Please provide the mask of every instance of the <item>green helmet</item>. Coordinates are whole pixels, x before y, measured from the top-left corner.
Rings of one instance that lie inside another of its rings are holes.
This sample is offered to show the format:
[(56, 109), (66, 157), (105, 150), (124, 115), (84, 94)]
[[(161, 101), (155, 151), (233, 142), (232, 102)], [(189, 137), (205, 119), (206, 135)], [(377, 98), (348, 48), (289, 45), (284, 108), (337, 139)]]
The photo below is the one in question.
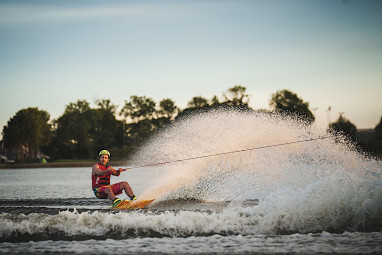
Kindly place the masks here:
[(110, 157), (110, 152), (107, 150), (101, 150), (99, 153), (99, 157), (102, 155), (106, 154), (107, 155)]

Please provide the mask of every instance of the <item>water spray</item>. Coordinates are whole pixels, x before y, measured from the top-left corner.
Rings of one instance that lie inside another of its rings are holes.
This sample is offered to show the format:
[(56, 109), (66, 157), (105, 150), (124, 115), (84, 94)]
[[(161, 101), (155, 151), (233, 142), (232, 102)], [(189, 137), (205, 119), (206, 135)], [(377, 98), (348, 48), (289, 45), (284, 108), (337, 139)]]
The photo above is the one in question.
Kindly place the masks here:
[[(338, 134), (334, 134), (336, 135), (320, 136), (316, 138), (313, 138), (302, 140), (283, 143), (268, 145), (251, 148), (231, 151), (206, 155), (199, 156), (169, 161), (159, 162), (155, 163), (151, 163), (143, 165), (130, 167), (119, 170), (122, 171), (120, 172), (132, 169), (144, 168), (149, 167), (162, 165), (187, 161), (199, 159), (219, 156), (238, 153), (256, 150), (264, 149), (289, 145), (301, 143), (310, 142), (331, 138), (335, 138), (338, 137)], [(372, 130), (365, 130), (357, 133), (363, 133), (372, 132)], [(345, 136), (349, 136), (349, 134), (345, 134)]]

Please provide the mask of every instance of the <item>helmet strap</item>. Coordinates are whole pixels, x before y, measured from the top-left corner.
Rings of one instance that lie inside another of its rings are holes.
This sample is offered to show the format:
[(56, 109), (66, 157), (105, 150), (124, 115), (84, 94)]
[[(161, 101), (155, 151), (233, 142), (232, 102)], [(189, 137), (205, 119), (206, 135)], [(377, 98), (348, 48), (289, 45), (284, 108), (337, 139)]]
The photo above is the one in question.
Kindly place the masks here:
[(109, 165), (109, 160), (106, 164), (102, 164), (100, 160), (100, 164), (106, 167), (110, 166)]

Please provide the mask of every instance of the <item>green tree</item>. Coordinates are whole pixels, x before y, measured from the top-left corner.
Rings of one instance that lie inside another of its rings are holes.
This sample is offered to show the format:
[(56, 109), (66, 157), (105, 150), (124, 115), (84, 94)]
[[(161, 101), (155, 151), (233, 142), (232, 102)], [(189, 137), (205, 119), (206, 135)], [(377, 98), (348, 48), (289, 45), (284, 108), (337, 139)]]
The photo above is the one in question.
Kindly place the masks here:
[(211, 107), (209, 104), (207, 99), (203, 97), (199, 96), (195, 96), (197, 97), (193, 97), (188, 103), (186, 108), (180, 111), (176, 117), (176, 119), (181, 119), (186, 117), (195, 113), (199, 113), (201, 112), (208, 111)]
[(309, 109), (309, 103), (305, 102), (301, 99), (294, 93), (288, 90), (282, 90), (277, 92), (273, 94), (272, 93), (272, 97), (270, 101), (270, 105), (273, 111), (292, 116), (296, 117), (308, 123), (312, 123), (315, 119), (314, 115), (312, 113)]
[(178, 111), (178, 107), (176, 106), (174, 101), (170, 99), (162, 99), (159, 104), (159, 108), (157, 111), (157, 118), (152, 119), (152, 124), (154, 125), (155, 129), (158, 129), (164, 127), (169, 124), (170, 124), (173, 118), (177, 113)]
[(94, 127), (96, 113), (90, 108), (90, 104), (85, 100), (79, 100), (75, 103), (71, 103), (67, 105), (64, 114), (55, 121), (56, 129), (56, 139), (55, 143), (57, 148), (56, 157), (63, 158), (90, 158), (92, 154), (92, 131)]
[(110, 99), (100, 99), (102, 100), (97, 100), (96, 103), (99, 109), (108, 112), (115, 114), (117, 107), (117, 106), (111, 103)]
[(170, 119), (172, 119), (175, 114), (177, 113), (178, 107), (176, 106), (174, 101), (170, 99), (164, 99), (160, 101), (159, 105), (158, 116)]
[(364, 151), (371, 155), (379, 157), (382, 157), (382, 118), (381, 116), (379, 123), (375, 126), (374, 131), (375, 132), (371, 132), (374, 130), (363, 130), (359, 132), (357, 132), (356, 136), (357, 140)]
[(183, 109), (178, 115), (175, 119), (181, 119), (193, 114), (198, 113), (207, 112), (213, 109), (223, 108), (224, 109), (229, 108), (233, 108), (243, 110), (252, 110), (249, 106), (249, 95), (245, 93), (247, 89), (243, 86), (238, 85), (228, 89), (225, 93), (224, 91), (223, 96), (225, 101), (220, 102), (216, 94), (211, 100), (207, 100), (207, 99), (200, 96), (191, 98), (193, 99), (188, 102), (187, 108)]
[(228, 89), (227, 92), (223, 93), (223, 97), (225, 98), (225, 102), (224, 103), (229, 106), (235, 106), (248, 107), (249, 101), (249, 95), (245, 93), (246, 91), (246, 87), (238, 85)]
[(143, 141), (156, 127), (153, 122), (154, 116), (156, 112), (156, 103), (150, 98), (135, 96), (131, 96), (130, 101), (126, 101), (124, 106), (119, 114), (125, 118), (126, 126), (127, 137), (128, 139), (127, 144), (130, 146), (135, 143), (135, 144)]
[(115, 118), (117, 106), (111, 103), (110, 99), (103, 99), (95, 101), (97, 106), (94, 110), (86, 100), (79, 100), (75, 103), (71, 103), (67, 105), (64, 114), (55, 121), (55, 138), (50, 146), (55, 158), (86, 159), (93, 158), (100, 149), (107, 148), (122, 148), (124, 144), (124, 125), (122, 121), (119, 121)]
[(94, 119), (91, 130), (91, 136), (93, 140), (93, 144), (96, 151), (95, 152), (103, 148), (110, 148), (114, 146), (121, 147), (123, 144), (123, 123), (117, 120), (115, 116), (116, 112), (117, 106), (111, 103), (110, 99), (104, 99), (96, 101), (97, 107), (94, 111)]
[(375, 130), (375, 131), (377, 135), (377, 137), (381, 139), (382, 141), (382, 117), (381, 115), (380, 122), (376, 125)]
[(52, 136), (52, 128), (49, 122), (50, 116), (48, 112), (40, 110), (37, 108), (29, 108), (18, 111), (8, 122), (6, 126), (4, 126), (2, 134), (5, 148), (19, 160), (31, 159), (35, 159), (40, 149), (50, 143)]
[(154, 131), (155, 127), (153, 124), (152, 120), (148, 119), (144, 119), (136, 122), (129, 123), (126, 125), (127, 127), (128, 138), (130, 139), (130, 143), (140, 143), (146, 138)]
[(374, 130), (375, 130), (375, 137), (370, 143), (370, 145), (372, 152), (380, 157), (382, 157), (382, 115), (380, 121), (378, 124), (377, 124)]
[(341, 133), (345, 135), (346, 135), (353, 140), (354, 140), (357, 130), (356, 126), (342, 115), (342, 113), (341, 113), (337, 121), (334, 122), (329, 124), (328, 129), (329, 132)]
[(152, 119), (154, 116), (156, 103), (151, 98), (147, 98), (144, 96), (140, 97), (135, 95), (130, 97), (130, 101), (125, 101), (125, 104), (120, 113), (120, 115), (125, 117), (127, 119), (129, 118), (134, 121), (146, 119)]
[(211, 107), (216, 107), (220, 105), (220, 102), (217, 96), (216, 95), (211, 99), (209, 105), (210, 103)]
[(208, 101), (208, 100), (200, 96), (196, 96), (198, 97), (193, 97), (188, 103), (188, 105), (187, 103), (188, 108), (200, 108), (204, 107), (209, 106)]

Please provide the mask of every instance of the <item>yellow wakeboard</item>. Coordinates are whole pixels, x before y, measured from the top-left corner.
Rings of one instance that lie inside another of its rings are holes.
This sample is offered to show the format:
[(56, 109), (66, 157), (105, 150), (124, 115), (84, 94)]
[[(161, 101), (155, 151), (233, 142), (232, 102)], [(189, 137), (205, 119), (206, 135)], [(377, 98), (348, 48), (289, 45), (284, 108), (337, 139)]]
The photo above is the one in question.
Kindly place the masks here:
[(115, 207), (111, 207), (110, 209), (117, 210), (127, 210), (142, 209), (144, 208), (153, 202), (156, 199), (151, 199), (149, 200), (141, 200), (129, 201), (127, 200), (123, 201), (120, 203)]

